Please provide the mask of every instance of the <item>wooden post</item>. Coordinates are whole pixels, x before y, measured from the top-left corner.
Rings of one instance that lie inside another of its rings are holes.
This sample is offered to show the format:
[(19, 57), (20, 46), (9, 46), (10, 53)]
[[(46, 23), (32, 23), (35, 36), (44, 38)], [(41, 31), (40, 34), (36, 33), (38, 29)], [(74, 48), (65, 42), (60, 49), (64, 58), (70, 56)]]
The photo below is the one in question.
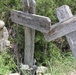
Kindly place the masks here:
[[(72, 17), (73, 17), (72, 13), (69, 7), (70, 6), (64, 5), (62, 6), (57, 9), (57, 16), (60, 22), (64, 21)], [(67, 33), (66, 37), (71, 49), (74, 56), (76, 59), (76, 31), (73, 32), (68, 34)], [(76, 24), (75, 23), (75, 25), (76, 25)]]
[[(25, 27), (25, 44), (24, 57), (24, 63), (30, 66), (31, 67), (33, 67), (33, 63), (34, 53), (34, 42), (35, 34), (35, 30), (27, 27)], [(35, 12), (36, 4), (34, 0), (23, 0), (23, 6), (24, 12), (32, 13), (35, 14)]]

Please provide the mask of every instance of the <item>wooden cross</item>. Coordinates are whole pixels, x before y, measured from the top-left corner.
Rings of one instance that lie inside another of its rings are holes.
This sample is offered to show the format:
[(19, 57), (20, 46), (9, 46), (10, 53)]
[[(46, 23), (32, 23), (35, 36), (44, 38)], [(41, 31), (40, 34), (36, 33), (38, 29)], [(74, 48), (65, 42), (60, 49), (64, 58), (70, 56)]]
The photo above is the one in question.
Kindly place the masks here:
[(30, 66), (31, 68), (33, 66), (33, 62), (34, 52), (34, 44), (35, 30), (36, 30), (40, 31), (44, 33), (48, 33), (50, 30), (51, 24), (51, 20), (47, 17), (36, 15), (35, 14), (35, 10), (36, 6), (35, 8), (36, 4), (34, 0), (23, 0), (23, 2), (24, 12), (20, 11), (14, 10), (11, 11), (11, 20), (16, 23), (24, 26), (25, 28), (25, 51), (23, 52), (25, 52), (24, 56), (25, 54), (24, 59), (24, 63)]
[(51, 30), (48, 34), (44, 34), (44, 35), (46, 39), (46, 40), (50, 41), (58, 38), (65, 35), (69, 44), (73, 54), (76, 59), (76, 16), (73, 16), (73, 15), (69, 7), (70, 6), (64, 5), (62, 6), (56, 9), (58, 10), (56, 10), (57, 16), (60, 22), (52, 26)]
[[(72, 17), (73, 17), (73, 15), (69, 7), (70, 6), (64, 5), (63, 6), (57, 9), (57, 16), (60, 22), (64, 21)], [(72, 32), (66, 35), (66, 37), (71, 49), (74, 56), (76, 59), (76, 31)], [(63, 14), (63, 18), (62, 16)], [(64, 13), (61, 13), (62, 12)], [(62, 15), (61, 16), (61, 14), (62, 14)], [(76, 25), (76, 24), (75, 23), (75, 25)]]

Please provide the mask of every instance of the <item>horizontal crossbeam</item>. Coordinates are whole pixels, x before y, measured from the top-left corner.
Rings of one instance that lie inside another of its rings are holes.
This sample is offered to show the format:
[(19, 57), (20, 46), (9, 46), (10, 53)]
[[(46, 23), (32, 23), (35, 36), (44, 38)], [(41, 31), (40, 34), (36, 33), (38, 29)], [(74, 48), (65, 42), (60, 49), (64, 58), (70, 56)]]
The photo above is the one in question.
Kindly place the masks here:
[(74, 31), (76, 31), (76, 16), (72, 16), (74, 17), (70, 18), (67, 20), (66, 21), (57, 23), (51, 26), (50, 32), (48, 34), (44, 34), (45, 38), (47, 41), (51, 41), (58, 38), (70, 33)]
[(35, 29), (42, 32), (47, 33), (50, 31), (51, 24), (51, 20), (47, 17), (37, 15), (33, 14), (31, 14), (19, 11), (16, 10), (12, 10), (11, 13), (11, 20), (16, 23), (24, 26), (29, 27), (33, 29)]

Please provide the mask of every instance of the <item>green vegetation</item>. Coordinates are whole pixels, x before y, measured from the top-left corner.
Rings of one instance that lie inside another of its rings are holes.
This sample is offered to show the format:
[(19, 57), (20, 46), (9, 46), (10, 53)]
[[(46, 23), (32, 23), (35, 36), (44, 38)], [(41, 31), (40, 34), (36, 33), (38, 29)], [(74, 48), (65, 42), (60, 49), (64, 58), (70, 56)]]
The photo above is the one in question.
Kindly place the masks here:
[[(74, 58), (73, 57), (65, 37), (58, 39), (54, 41), (49, 42), (49, 43), (45, 41), (43, 34), (37, 31), (36, 30), (35, 46), (35, 57), (37, 60), (39, 65), (43, 64), (44, 63), (48, 63), (46, 64), (49, 68), (50, 75), (67, 75), (67, 73), (71, 71), (76, 70), (76, 64), (75, 64), (76, 62)], [(23, 41), (24, 43), (24, 31), (22, 26), (18, 25), (15, 24), (11, 22), (10, 17), (10, 11), (13, 9), (22, 10), (23, 8), (22, 9), (22, 4), (21, 0), (0, 0), (0, 19), (4, 20), (6, 24), (6, 28), (7, 26), (8, 30), (11, 30), (10, 37), (11, 38), (9, 38), (12, 44), (17, 45), (18, 45), (18, 50), (15, 52), (18, 52), (15, 55), (14, 51), (11, 52), (11, 50), (10, 48), (9, 51), (10, 49), (9, 53), (6, 49), (6, 52), (1, 53), (0, 56), (0, 75), (4, 75), (5, 73), (8, 74), (6, 73), (16, 72), (17, 70), (17, 64), (22, 62), (23, 60), (23, 56), (24, 46)], [(74, 15), (75, 13), (76, 15), (76, 0), (36, 0), (37, 4), (36, 14), (46, 16), (50, 18), (52, 22), (52, 24), (53, 24), (57, 22), (58, 22), (58, 20), (56, 16), (56, 8), (62, 5), (66, 5), (65, 4), (69, 5)], [(19, 58), (19, 62), (17, 59), (14, 58), (17, 58), (17, 54), (20, 54), (18, 60)], [(16, 50), (13, 48), (12, 50)]]
[(8, 74), (12, 72), (16, 72), (17, 71), (17, 67), (15, 62), (14, 61), (13, 56), (7, 52), (3, 51), (5, 52), (0, 53), (0, 75), (3, 75)]

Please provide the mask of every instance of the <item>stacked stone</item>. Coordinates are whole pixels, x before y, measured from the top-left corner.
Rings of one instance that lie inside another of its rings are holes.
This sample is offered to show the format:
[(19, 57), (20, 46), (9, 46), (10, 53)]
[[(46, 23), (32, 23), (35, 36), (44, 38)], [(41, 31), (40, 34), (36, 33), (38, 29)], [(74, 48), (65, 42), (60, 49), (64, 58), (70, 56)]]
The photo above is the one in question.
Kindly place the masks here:
[(0, 20), (0, 51), (2, 51), (8, 47), (6, 46), (10, 46), (10, 41), (8, 40), (9, 36), (7, 28), (6, 29), (4, 21)]

